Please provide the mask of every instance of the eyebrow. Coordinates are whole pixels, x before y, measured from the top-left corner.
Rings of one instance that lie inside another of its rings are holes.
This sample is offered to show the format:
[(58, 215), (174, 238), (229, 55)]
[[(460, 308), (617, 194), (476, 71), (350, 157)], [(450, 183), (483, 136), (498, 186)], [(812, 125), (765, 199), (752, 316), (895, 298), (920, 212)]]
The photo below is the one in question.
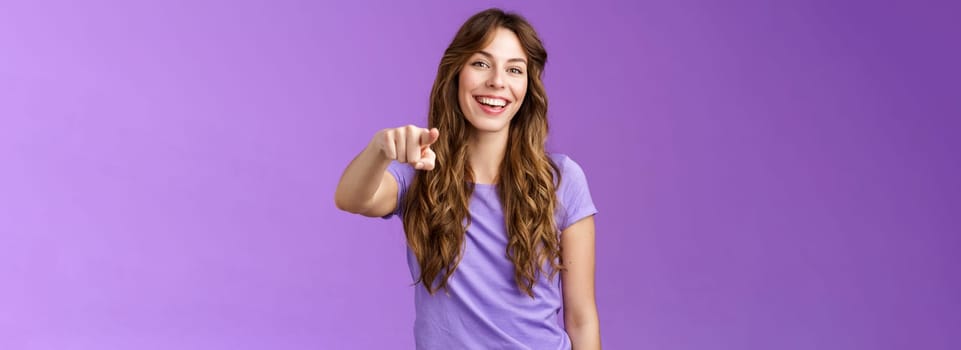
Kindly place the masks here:
[[(527, 60), (523, 58), (512, 58), (507, 60), (508, 63), (513, 62), (521, 62), (525, 64), (526, 65), (527, 64)], [(483, 51), (479, 51), (479, 53), (487, 57), (492, 60), (493, 60), (493, 55), (487, 52), (482, 50)]]

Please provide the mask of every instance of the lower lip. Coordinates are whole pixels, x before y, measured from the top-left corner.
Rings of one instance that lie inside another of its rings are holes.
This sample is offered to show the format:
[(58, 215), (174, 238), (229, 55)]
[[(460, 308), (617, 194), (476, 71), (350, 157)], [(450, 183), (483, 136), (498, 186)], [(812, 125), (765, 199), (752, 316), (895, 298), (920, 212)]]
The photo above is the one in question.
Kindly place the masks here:
[(506, 106), (497, 108), (496, 109), (487, 105), (481, 103), (475, 100), (483, 111), (487, 114), (494, 116), (500, 115), (502, 113), (506, 110)]

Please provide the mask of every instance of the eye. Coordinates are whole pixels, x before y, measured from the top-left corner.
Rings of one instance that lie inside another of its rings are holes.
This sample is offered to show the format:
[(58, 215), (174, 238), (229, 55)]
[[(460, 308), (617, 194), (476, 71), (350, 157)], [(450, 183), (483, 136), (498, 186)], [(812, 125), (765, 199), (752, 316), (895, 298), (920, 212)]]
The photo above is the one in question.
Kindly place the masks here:
[(491, 67), (485, 62), (481, 61), (475, 61), (477, 62), (473, 62), (472, 65), (475, 66), (483, 68), (487, 68)]
[(518, 68), (510, 68), (509, 71), (510, 72), (514, 74), (523, 74), (523, 71)]

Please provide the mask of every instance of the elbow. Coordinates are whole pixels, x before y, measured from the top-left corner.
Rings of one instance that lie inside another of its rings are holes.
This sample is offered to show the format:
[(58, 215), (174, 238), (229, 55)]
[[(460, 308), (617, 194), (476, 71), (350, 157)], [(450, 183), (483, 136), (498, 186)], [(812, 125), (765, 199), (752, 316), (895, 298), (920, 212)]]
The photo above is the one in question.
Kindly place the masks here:
[(351, 205), (349, 201), (345, 200), (339, 191), (336, 191), (334, 198), (334, 203), (336, 208), (343, 211), (351, 213), (356, 213), (356, 208)]
[(599, 328), (599, 322), (597, 318), (590, 319), (589, 317), (584, 319), (577, 319), (565, 320), (565, 329), (571, 332), (577, 332), (583, 330), (593, 330)]
[(336, 197), (334, 201), (335, 203), (335, 207), (339, 210), (343, 211), (350, 212), (343, 202), (339, 199), (337, 198)]
[(336, 208), (343, 211), (353, 214), (363, 214), (369, 209), (363, 204), (359, 204), (353, 201), (346, 199), (339, 195), (335, 194), (334, 202)]
[(599, 328), (599, 316), (596, 307), (592, 307), (590, 308), (585, 308), (578, 310), (573, 310), (570, 312), (565, 312), (565, 328), (570, 330), (587, 329), (594, 329)]
[(599, 320), (595, 317), (574, 317), (565, 319), (565, 329), (569, 335), (574, 349), (581, 349), (585, 350), (590, 349), (601, 349), (600, 330)]

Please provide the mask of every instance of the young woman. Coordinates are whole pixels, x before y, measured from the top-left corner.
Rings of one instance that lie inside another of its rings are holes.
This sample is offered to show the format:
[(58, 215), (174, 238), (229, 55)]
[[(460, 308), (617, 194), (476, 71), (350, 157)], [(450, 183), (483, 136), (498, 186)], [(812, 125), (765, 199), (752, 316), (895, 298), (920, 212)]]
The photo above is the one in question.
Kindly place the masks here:
[[(378, 131), (365, 149), (348, 165), (336, 189), (335, 200), (339, 209), (371, 217), (402, 217), (408, 248), (408, 264), (415, 282), (415, 336), (417, 349), (600, 349), (600, 336), (594, 289), (594, 208), (583, 170), (566, 155), (547, 153), (544, 148), (548, 131), (547, 100), (541, 78), (548, 54), (528, 21), (515, 14), (492, 9), (475, 14), (462, 26), (443, 55), (431, 93), (427, 129), (411, 125)], [(557, 325), (557, 315), (563, 305), (564, 329)]]

